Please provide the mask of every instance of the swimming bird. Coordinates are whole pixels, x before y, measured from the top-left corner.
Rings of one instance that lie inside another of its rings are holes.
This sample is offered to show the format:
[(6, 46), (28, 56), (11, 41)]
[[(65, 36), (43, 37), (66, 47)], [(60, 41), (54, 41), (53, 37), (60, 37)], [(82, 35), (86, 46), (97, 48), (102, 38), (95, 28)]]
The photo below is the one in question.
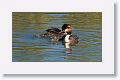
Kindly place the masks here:
[(71, 34), (72, 30), (72, 28), (70, 24), (63, 24), (62, 29), (63, 30), (57, 29), (59, 28), (52, 27), (46, 30), (45, 29), (46, 33), (41, 34), (41, 37), (46, 38), (50, 38), (51, 41), (57, 41), (64, 40), (63, 37), (66, 33), (69, 34)]
[(38, 36), (45, 38), (50, 38), (50, 41), (55, 42), (62, 41), (66, 42), (70, 42), (72, 44), (77, 42), (78, 41), (78, 37), (74, 35), (70, 34), (72, 33), (72, 26), (69, 24), (63, 24), (62, 26), (62, 30), (59, 29), (55, 27), (52, 27), (46, 30), (45, 29), (46, 33), (41, 34)]

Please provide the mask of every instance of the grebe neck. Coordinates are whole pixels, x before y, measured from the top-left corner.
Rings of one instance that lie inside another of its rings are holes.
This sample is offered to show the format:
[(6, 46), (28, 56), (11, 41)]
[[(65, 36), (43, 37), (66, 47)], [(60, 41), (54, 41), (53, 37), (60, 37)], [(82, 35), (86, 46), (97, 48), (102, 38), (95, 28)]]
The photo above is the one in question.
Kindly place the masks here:
[(70, 35), (71, 34), (67, 34), (65, 37), (65, 42), (67, 43), (71, 41), (69, 39)]

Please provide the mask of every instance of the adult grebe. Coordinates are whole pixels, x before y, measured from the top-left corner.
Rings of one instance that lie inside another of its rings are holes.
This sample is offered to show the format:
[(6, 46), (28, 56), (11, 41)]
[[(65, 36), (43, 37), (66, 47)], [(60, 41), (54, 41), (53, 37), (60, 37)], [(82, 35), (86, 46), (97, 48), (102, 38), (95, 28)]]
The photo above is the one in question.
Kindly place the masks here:
[(72, 30), (72, 28), (70, 24), (65, 24), (62, 26), (62, 30), (58, 29), (59, 28), (52, 27), (46, 30), (45, 29), (46, 33), (42, 34), (41, 37), (46, 38), (46, 37), (51, 39), (51, 41), (55, 41), (64, 40), (63, 37), (63, 35), (64, 37), (66, 33), (69, 34), (71, 34)]

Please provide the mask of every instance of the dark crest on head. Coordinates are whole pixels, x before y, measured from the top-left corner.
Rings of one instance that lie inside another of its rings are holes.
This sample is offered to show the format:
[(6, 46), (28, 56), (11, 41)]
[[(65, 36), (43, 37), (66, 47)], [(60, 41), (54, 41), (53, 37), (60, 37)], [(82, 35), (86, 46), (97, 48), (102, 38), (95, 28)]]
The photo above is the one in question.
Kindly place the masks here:
[(62, 31), (68, 28), (68, 26), (72, 26), (69, 24), (64, 24), (62, 27)]

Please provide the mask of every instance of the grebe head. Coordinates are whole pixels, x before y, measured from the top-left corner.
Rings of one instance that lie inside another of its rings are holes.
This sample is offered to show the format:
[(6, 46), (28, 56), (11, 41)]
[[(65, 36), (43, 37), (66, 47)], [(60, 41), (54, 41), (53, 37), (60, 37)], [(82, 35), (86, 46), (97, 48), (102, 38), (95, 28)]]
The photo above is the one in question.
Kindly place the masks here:
[(63, 31), (68, 34), (71, 34), (72, 30), (72, 28), (70, 24), (64, 24), (62, 27), (62, 31)]

